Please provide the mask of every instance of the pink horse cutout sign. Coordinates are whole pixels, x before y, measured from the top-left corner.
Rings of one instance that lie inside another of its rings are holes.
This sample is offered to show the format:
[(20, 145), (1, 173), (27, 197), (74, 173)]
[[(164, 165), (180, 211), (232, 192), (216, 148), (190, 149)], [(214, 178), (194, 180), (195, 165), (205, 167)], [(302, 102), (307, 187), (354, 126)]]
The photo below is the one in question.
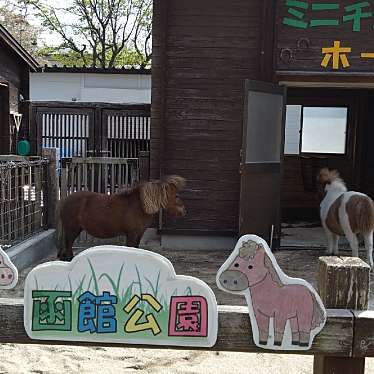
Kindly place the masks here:
[(256, 345), (262, 348), (277, 350), (309, 350), (314, 338), (322, 329), (326, 321), (326, 311), (318, 294), (309, 283), (302, 279), (288, 277), (281, 269), (266, 242), (256, 235), (246, 235), (241, 237), (237, 243), (233, 252), (219, 270), (217, 276), (217, 285), (221, 290), (236, 294), (243, 294), (247, 301), (253, 334), (253, 339)]
[(13, 263), (11, 261), (9, 257), (1, 247), (0, 248), (0, 290), (3, 289), (11, 289), (15, 287), (18, 281), (18, 273), (17, 269)]

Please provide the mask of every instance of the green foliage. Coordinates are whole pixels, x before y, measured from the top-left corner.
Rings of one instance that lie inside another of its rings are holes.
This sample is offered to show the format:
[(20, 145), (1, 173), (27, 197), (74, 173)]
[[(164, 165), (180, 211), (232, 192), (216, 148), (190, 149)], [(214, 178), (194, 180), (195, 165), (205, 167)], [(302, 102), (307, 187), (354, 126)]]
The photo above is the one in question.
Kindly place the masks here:
[[(42, 60), (49, 61), (50, 64), (55, 64), (59, 66), (63, 66), (65, 65), (70, 67), (74, 66), (78, 67), (89, 66), (93, 66), (93, 57), (92, 53), (86, 52), (84, 54), (84, 60), (80, 53), (65, 48), (53, 47), (42, 47), (37, 52), (37, 56)], [(116, 57), (114, 67), (118, 67), (127, 66), (131, 67), (136, 66), (148, 66), (150, 61), (146, 62), (146, 57), (133, 50), (133, 51), (124, 50)], [(107, 56), (107, 64), (109, 63), (110, 57), (110, 53)]]
[(41, 56), (50, 58), (57, 63), (65, 65), (90, 66), (106, 68), (134, 65), (144, 66), (149, 65), (151, 58), (151, 35), (152, 13), (152, 0), (112, 0), (108, 1), (98, 0), (69, 0), (63, 8), (56, 8), (49, 4), (49, 0), (19, 0), (33, 9), (43, 26), (59, 36), (62, 41), (59, 46), (47, 48), (40, 52)]

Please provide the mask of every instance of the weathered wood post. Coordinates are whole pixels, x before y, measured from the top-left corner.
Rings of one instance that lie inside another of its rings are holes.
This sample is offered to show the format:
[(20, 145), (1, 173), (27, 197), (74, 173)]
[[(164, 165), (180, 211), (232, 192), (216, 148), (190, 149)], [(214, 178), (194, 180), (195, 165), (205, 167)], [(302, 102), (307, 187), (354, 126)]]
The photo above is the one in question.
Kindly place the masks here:
[(146, 151), (140, 151), (139, 154), (139, 180), (142, 181), (147, 181), (149, 180), (150, 168), (150, 152)]
[[(358, 258), (352, 257), (319, 257), (318, 288), (321, 298), (326, 308), (338, 309), (366, 310), (368, 308), (370, 267), (365, 262)], [(314, 374), (334, 374), (338, 373), (351, 374), (363, 374), (365, 369), (365, 358), (334, 357), (321, 355), (314, 355)]]
[(59, 197), (59, 187), (58, 164), (56, 150), (57, 149), (49, 148), (47, 149), (43, 149), (43, 157), (47, 158), (49, 161), (47, 169), (47, 197), (46, 195), (47, 207), (46, 209), (47, 213), (47, 228), (56, 228), (56, 208), (58, 203)]

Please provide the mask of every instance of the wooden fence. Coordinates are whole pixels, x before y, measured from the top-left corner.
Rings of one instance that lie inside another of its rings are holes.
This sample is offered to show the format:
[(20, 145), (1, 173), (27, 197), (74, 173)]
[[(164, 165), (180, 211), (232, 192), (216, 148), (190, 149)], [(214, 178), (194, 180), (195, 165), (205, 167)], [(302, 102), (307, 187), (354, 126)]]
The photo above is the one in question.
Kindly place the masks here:
[[(212, 351), (229, 351), (266, 353), (315, 355), (314, 374), (331, 374), (335, 373), (354, 374), (364, 374), (365, 357), (374, 357), (374, 311), (356, 310), (366, 308), (369, 294), (369, 268), (363, 261), (354, 258), (320, 257), (319, 276), (319, 285), (321, 297), (326, 306), (340, 307), (348, 309), (327, 309), (327, 324), (315, 339), (310, 350), (306, 351), (275, 351), (263, 350), (255, 345), (252, 338), (252, 331), (247, 307), (235, 306), (218, 306), (218, 339)], [(0, 299), (0, 318), (1, 322), (0, 337), (1, 343), (48, 344), (64, 344), (82, 346), (128, 346), (123, 344), (105, 343), (97, 343), (36, 340), (31, 340), (25, 332), (23, 322), (23, 299)], [(203, 348), (157, 346), (141, 346), (147, 348), (162, 349), (166, 348), (187, 349), (196, 349), (200, 350)]]
[(0, 156), (0, 245), (6, 247), (17, 243), (42, 230), (47, 224), (46, 204), (47, 198), (47, 174), (48, 160), (44, 159), (29, 160), (10, 156)]
[(35, 102), (29, 103), (29, 130), (22, 129), (28, 132), (30, 137), (34, 154), (41, 154), (41, 148), (59, 148), (61, 158), (82, 157), (94, 156), (98, 158), (102, 156), (128, 158), (138, 158), (139, 152), (150, 151), (150, 133), (151, 129), (150, 110), (150, 105), (146, 104), (127, 105), (96, 103)]
[(76, 191), (89, 191), (110, 194), (117, 192), (120, 189), (129, 187), (139, 180), (139, 166), (138, 158), (120, 158), (100, 157), (101, 158), (92, 157), (84, 158), (78, 157), (66, 158), (62, 160), (61, 188), (61, 199)]

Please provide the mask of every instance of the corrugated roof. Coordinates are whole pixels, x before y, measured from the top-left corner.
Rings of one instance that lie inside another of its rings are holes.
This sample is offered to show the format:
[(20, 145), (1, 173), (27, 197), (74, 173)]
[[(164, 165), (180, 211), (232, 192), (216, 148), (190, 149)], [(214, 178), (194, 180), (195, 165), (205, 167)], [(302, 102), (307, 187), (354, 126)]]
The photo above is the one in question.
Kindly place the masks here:
[(151, 69), (147, 68), (135, 67), (131, 67), (129, 68), (124, 66), (117, 68), (111, 68), (89, 67), (85, 66), (83, 67), (71, 66), (73, 67), (63, 66), (59, 66), (55, 65), (51, 66), (46, 65), (42, 67), (39, 67), (38, 72), (46, 72), (69, 73), (83, 73), (118, 74), (151, 74)]

